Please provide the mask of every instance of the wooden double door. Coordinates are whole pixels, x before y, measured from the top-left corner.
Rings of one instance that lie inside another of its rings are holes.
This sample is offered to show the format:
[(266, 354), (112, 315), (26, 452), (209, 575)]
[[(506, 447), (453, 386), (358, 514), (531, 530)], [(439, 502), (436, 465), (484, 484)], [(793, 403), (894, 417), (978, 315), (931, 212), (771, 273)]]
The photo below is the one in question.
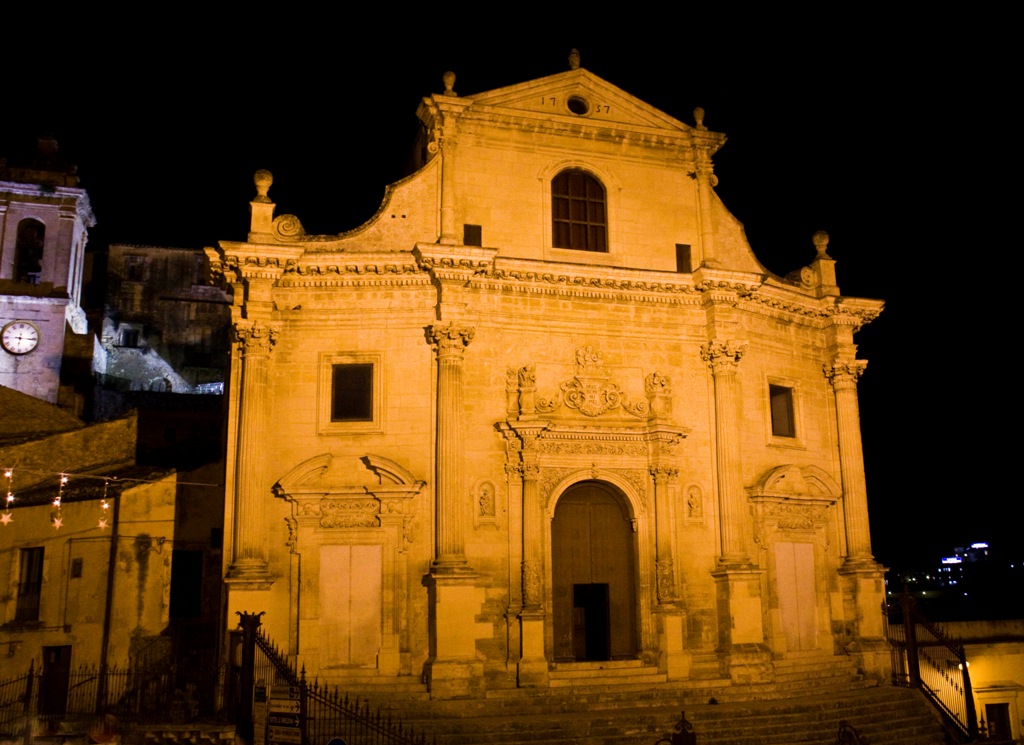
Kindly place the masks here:
[(563, 494), (556, 505), (551, 534), (553, 599), (554, 657), (560, 661), (594, 661), (631, 658), (637, 654), (636, 542), (627, 502), (615, 488), (602, 482), (589, 481), (574, 485)]

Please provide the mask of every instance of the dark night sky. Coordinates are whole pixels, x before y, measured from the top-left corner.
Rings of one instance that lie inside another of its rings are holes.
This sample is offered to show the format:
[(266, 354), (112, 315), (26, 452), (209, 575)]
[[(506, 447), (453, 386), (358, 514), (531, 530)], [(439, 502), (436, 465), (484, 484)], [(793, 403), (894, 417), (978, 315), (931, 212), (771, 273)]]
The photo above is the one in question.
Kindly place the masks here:
[(90, 245), (121, 242), (192, 247), (245, 238), (254, 170), (270, 168), (278, 213), (296, 213), (309, 232), (335, 233), (358, 226), (373, 214), (388, 183), (401, 176), (416, 128), (414, 111), (421, 96), (442, 90), (441, 74), (454, 70), (462, 96), (563, 71), (570, 48), (579, 48), (584, 68), (689, 124), (695, 105), (706, 109), (705, 124), (730, 138), (715, 160), (721, 198), (743, 224), (756, 254), (767, 268), (782, 275), (811, 261), (813, 231), (827, 229), (843, 293), (886, 300), (884, 315), (859, 333), (860, 356), (871, 361), (860, 387), (874, 551), (885, 564), (920, 558), (929, 564), (955, 546), (981, 539), (1008, 545), (1017, 530), (1005, 505), (1010, 488), (1007, 425), (1019, 400), (1005, 322), (989, 318), (1010, 308), (1006, 281), (991, 281), (1010, 268), (1000, 255), (1012, 238), (999, 226), (1004, 214), (992, 194), (1009, 166), (998, 154), (1007, 103), (998, 69), (963, 44), (949, 43), (955, 28), (891, 18), (757, 18), (743, 35), (723, 19), (645, 19), (645, 27), (607, 29), (601, 34), (557, 30), (548, 24), (524, 24), (516, 42), (484, 37), (481, 27), (442, 14), (421, 20), (421, 33), (373, 32), (371, 27), (290, 16), (270, 17), (257, 33), (234, 35), (183, 16), (128, 33), (95, 35), (64, 27), (59, 46), (13, 48), (26, 63), (7, 90), (8, 115), (0, 117), (0, 153), (46, 129), (57, 135), (63, 156), (76, 163), (99, 220)]

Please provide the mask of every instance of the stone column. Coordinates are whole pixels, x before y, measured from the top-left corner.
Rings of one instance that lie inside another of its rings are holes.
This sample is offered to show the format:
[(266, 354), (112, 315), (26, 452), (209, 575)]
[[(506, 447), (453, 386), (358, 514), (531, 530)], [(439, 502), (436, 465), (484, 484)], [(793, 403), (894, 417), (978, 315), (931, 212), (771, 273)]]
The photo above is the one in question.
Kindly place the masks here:
[(518, 683), (521, 687), (546, 685), (548, 680), (548, 666), (544, 650), (544, 630), (545, 614), (543, 605), (544, 595), (543, 533), (546, 521), (541, 504), (539, 455), (537, 441), (544, 429), (548, 426), (548, 422), (516, 423), (515, 430), (522, 442), (523, 516), (523, 548), (522, 581), (523, 608), (520, 614), (522, 647), (522, 653), (517, 672)]
[(736, 682), (748, 683), (767, 682), (772, 676), (771, 655), (764, 640), (763, 613), (761, 597), (762, 571), (750, 561), (743, 544), (743, 525), (749, 518), (743, 485), (740, 439), (741, 402), (737, 373), (738, 363), (746, 349), (746, 343), (733, 341), (714, 341), (702, 346), (702, 358), (708, 362), (713, 374), (716, 424), (716, 464), (721, 542), (721, 553), (718, 567), (712, 574), (715, 580), (718, 609), (718, 650), (724, 653), (730, 678)]
[(701, 347), (702, 358), (709, 364), (713, 374), (716, 424), (716, 462), (721, 540), (721, 552), (719, 563), (723, 565), (744, 565), (749, 563), (742, 541), (742, 526), (747, 517), (745, 506), (746, 499), (741, 476), (740, 423), (741, 418), (739, 385), (736, 377), (738, 364), (746, 349), (746, 343), (733, 341), (713, 341)]
[(671, 499), (670, 486), (678, 478), (678, 469), (661, 466), (652, 466), (649, 470), (654, 482), (654, 495), (656, 530), (656, 560), (657, 598), (660, 605), (671, 605), (676, 598), (676, 587), (673, 563), (673, 547), (670, 503)]
[(267, 512), (269, 492), (262, 482), (262, 462), (265, 457), (265, 434), (267, 371), (270, 353), (276, 342), (277, 330), (258, 322), (236, 323), (235, 328), (242, 364), (241, 396), (237, 440), (237, 475), (235, 480), (232, 559), (227, 579), (259, 581), (268, 579), (268, 529)]
[(437, 418), (435, 472), (435, 557), (427, 583), (430, 612), (429, 626), (431, 651), (425, 669), (431, 697), (439, 699), (478, 697), (483, 693), (483, 665), (476, 655), (476, 639), (483, 634), (476, 621), (484, 598), (484, 590), (476, 586), (477, 577), (470, 568), (465, 555), (464, 512), (466, 508), (463, 481), (464, 438), (462, 428), (463, 406), (463, 365), (465, 348), (473, 338), (474, 330), (449, 323), (428, 326), (427, 339), (434, 346), (437, 357)]
[(436, 556), (432, 570), (435, 573), (457, 573), (469, 570), (464, 547), (463, 461), (464, 457), (464, 441), (462, 428), (463, 408), (463, 373), (464, 351), (473, 338), (474, 329), (449, 324), (433, 324), (428, 329), (428, 340), (434, 347), (437, 358), (437, 412), (435, 494), (436, 502)]
[(847, 562), (860, 563), (872, 561), (868, 515), (867, 498), (858, 403), (857, 382), (867, 365), (866, 361), (856, 360), (851, 362), (837, 361), (825, 367), (824, 372), (834, 388), (836, 408), (839, 453), (847, 544)]
[(857, 659), (861, 668), (874, 677), (884, 679), (892, 672), (880, 609), (885, 599), (884, 569), (874, 561), (871, 551), (857, 387), (857, 382), (868, 362), (860, 360), (837, 360), (824, 366), (824, 372), (835, 392), (838, 444), (843, 494), (843, 512), (846, 530), (847, 554), (845, 563), (839, 570), (843, 600), (843, 611), (852, 639), (846, 646), (847, 651)]

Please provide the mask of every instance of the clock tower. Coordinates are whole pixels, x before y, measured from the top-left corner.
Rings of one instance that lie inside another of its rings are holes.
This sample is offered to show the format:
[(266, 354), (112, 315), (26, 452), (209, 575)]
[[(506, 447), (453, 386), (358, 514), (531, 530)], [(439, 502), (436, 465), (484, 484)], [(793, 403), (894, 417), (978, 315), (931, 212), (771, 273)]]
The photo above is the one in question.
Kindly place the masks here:
[(69, 340), (87, 333), (86, 317), (81, 305), (84, 257), (88, 228), (96, 224), (87, 193), (79, 187), (76, 169), (58, 159), (56, 139), (41, 137), (35, 155), (21, 163), (0, 159), (0, 384), (52, 403), (59, 403), (61, 366)]

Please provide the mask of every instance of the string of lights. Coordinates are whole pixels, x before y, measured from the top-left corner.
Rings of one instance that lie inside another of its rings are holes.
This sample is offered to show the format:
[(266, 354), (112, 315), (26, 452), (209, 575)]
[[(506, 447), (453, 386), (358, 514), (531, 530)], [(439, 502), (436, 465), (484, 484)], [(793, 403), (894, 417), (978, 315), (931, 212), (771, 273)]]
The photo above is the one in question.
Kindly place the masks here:
[[(166, 478), (152, 479), (117, 476), (106, 476), (87, 473), (76, 474), (65, 471), (54, 472), (37, 470), (29, 468), (18, 468), (18, 472), (39, 475), (46, 477), (58, 477), (57, 493), (52, 502), (53, 510), (50, 516), (51, 523), (57, 531), (62, 527), (64, 518), (62, 501), (64, 497), (65, 489), (70, 479), (82, 479), (101, 480), (103, 484), (103, 492), (100, 502), (101, 515), (96, 526), (102, 531), (110, 527), (109, 515), (110, 501), (108, 490), (112, 483), (123, 484), (161, 483)], [(4, 467), (3, 471), (6, 482), (6, 494), (4, 508), (0, 515), (0, 525), (5, 527), (14, 522), (13, 508), (15, 507), (16, 499), (13, 487), (15, 471), (15, 467)], [(223, 484), (204, 482), (175, 481), (176, 485), (183, 486), (219, 487)], [(34, 482), (33, 488), (39, 487), (39, 482)]]

